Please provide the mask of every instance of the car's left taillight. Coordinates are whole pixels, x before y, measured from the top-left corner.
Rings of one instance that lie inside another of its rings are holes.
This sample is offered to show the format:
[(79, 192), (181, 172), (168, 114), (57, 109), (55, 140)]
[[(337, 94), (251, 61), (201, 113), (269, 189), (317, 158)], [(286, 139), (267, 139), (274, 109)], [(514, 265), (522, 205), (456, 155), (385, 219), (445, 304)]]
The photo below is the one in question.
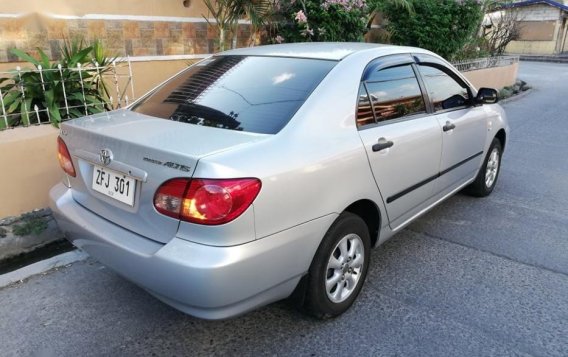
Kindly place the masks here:
[(165, 182), (159, 187), (154, 196), (154, 206), (158, 212), (171, 217), (198, 224), (209, 225), (218, 225), (227, 223), (239, 217), (252, 203), (257, 196), (261, 188), (261, 181), (256, 178), (247, 178), (227, 179), (177, 178)]
[(58, 137), (58, 157), (59, 163), (61, 167), (69, 176), (76, 177), (76, 172), (68, 149), (65, 143), (61, 137)]

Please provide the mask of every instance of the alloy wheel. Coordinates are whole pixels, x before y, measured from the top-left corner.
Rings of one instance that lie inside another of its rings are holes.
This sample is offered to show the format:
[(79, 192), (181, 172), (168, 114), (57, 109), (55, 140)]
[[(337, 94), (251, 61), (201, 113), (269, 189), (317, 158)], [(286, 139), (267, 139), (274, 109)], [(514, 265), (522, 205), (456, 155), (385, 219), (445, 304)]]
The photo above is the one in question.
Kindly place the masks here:
[(493, 148), (487, 163), (486, 167), (485, 180), (485, 184), (487, 188), (492, 187), (497, 177), (499, 166), (499, 159), (500, 161), (499, 152), (498, 148)]
[(361, 277), (365, 259), (363, 242), (357, 234), (349, 234), (342, 238), (333, 250), (329, 258), (326, 271), (325, 288), (329, 299), (335, 303), (340, 303), (348, 299), (355, 290)]

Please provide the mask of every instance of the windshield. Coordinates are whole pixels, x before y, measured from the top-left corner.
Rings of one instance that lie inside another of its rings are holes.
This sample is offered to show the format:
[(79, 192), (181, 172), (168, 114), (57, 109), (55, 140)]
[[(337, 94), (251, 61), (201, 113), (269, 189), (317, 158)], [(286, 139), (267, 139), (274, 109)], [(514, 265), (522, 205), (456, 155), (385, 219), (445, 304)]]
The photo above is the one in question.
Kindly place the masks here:
[(136, 105), (131, 110), (144, 114), (191, 124), (258, 133), (275, 134), (283, 128), (315, 88), (337, 63), (333, 61), (296, 58), (240, 56), (216, 56), (192, 66), (166, 83)]

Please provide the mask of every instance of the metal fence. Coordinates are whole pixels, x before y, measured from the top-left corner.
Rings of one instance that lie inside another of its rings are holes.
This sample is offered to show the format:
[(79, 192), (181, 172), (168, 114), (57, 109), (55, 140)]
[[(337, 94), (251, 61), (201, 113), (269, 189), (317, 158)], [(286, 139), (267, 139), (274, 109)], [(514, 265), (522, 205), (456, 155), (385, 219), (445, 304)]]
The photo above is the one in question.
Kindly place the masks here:
[(452, 64), (461, 72), (465, 72), (469, 71), (489, 68), (507, 66), (519, 62), (519, 56), (498, 56), (494, 57), (489, 57), (469, 60), (459, 61)]
[(130, 60), (128, 56), (124, 61), (114, 61), (104, 66), (97, 63), (79, 64), (75, 67), (66, 67), (61, 65), (51, 68), (42, 68), (41, 64), (34, 68), (22, 68), (18, 66), (15, 70), (0, 72), (0, 130), (23, 126), (38, 125), (67, 120), (72, 118), (108, 110), (112, 110), (128, 106), (134, 99), (134, 85)]

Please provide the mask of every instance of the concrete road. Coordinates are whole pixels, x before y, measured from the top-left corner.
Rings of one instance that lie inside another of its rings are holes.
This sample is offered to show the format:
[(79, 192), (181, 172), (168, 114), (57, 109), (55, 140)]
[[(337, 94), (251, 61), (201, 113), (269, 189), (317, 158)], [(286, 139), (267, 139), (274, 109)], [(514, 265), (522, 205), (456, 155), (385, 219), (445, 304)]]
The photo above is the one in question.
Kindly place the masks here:
[(419, 356), (484, 356), (493, 355), (568, 356), (568, 65), (523, 62), (520, 76), (535, 87), (531, 93), (505, 105), (512, 126), (512, 138), (508, 143), (499, 183), (493, 195), (485, 200), (458, 195), (426, 215), (373, 253), (370, 273), (359, 300), (348, 313), (334, 320), (322, 322), (301, 315), (286, 303), (278, 303), (230, 321), (206, 322), (182, 314), (164, 305), (94, 261), (88, 260), (0, 290), (0, 355), (65, 355), (70, 356), (125, 355), (285, 355), (317, 356), (328, 355)]

